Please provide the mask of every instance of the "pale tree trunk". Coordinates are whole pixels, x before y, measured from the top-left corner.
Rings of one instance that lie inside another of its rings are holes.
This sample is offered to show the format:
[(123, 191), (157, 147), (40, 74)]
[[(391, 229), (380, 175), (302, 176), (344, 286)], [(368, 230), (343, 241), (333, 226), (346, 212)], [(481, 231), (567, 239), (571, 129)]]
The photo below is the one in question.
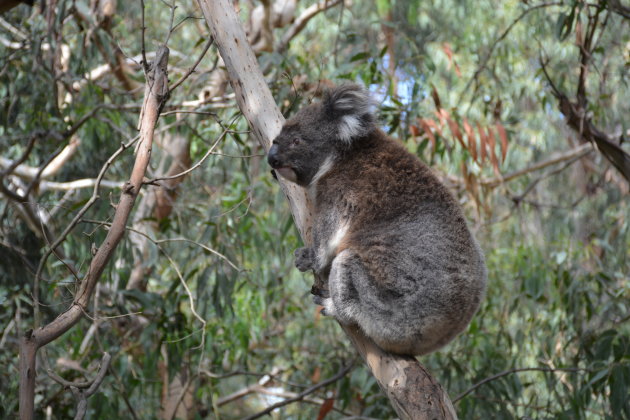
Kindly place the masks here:
[[(126, 224), (143, 183), (143, 179), (150, 161), (155, 125), (159, 117), (160, 111), (168, 96), (167, 65), (169, 50), (164, 46), (159, 49), (148, 76), (145, 92), (145, 98), (140, 127), (140, 138), (137, 149), (135, 162), (128, 182), (124, 185), (114, 216), (112, 223), (104, 240), (96, 251), (87, 271), (81, 282), (70, 307), (47, 325), (26, 332), (20, 342), (20, 367), (19, 412), (20, 420), (29, 420), (34, 418), (34, 397), (36, 378), (36, 358), (38, 350), (58, 338), (72, 328), (87, 312), (93, 292), (100, 277), (126, 231)], [(77, 412), (82, 412), (86, 407), (83, 398)]]
[[(270, 147), (272, 139), (280, 132), (284, 119), (279, 110), (263, 77), (232, 4), (229, 0), (198, 0), (215, 42), (225, 63), (238, 104), (249, 124), (253, 134), (267, 152)], [(394, 355), (384, 352), (355, 327), (343, 326), (355, 347), (364, 359), (401, 419), (428, 420), (457, 418), (451, 402), (444, 390), (419, 363), (415, 358)], [(302, 188), (279, 179), (282, 189), (289, 201), (295, 222), (306, 244), (311, 243), (311, 206)]]

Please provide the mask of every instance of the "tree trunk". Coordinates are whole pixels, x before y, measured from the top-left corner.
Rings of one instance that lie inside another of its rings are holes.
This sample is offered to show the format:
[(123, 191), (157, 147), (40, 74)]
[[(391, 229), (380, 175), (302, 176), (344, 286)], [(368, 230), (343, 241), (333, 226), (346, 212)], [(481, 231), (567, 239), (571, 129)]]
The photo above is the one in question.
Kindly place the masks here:
[[(231, 84), (235, 92), (238, 104), (248, 122), (255, 137), (267, 152), (270, 147), (272, 139), (280, 132), (284, 119), (276, 105), (260, 70), (232, 4), (229, 0), (198, 0), (208, 25), (228, 70)], [(387, 353), (379, 348), (356, 327), (342, 326), (369, 367), (401, 419), (428, 420), (457, 418), (452, 405), (445, 391), (413, 357), (399, 356)], [(289, 201), (294, 220), (306, 244), (311, 243), (311, 204), (302, 188), (278, 178), (280, 184)]]
[(158, 51), (146, 84), (144, 105), (141, 115), (140, 135), (135, 162), (129, 180), (124, 187), (110, 228), (105, 239), (96, 252), (74, 298), (72, 305), (47, 325), (27, 332), (20, 342), (20, 381), (19, 412), (21, 420), (29, 420), (34, 418), (34, 394), (36, 374), (36, 357), (38, 349), (57, 339), (75, 325), (86, 313), (93, 291), (106, 265), (112, 257), (126, 230), (126, 224), (139, 192), (150, 160), (155, 125), (159, 117), (160, 111), (168, 96), (167, 64), (169, 51), (164, 45)]

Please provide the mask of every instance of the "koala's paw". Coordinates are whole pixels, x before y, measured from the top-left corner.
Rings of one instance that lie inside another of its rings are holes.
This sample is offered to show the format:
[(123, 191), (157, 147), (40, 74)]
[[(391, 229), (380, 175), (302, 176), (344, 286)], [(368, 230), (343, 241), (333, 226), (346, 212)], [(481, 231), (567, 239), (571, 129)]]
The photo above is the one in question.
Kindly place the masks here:
[(323, 309), (321, 310), (321, 314), (325, 316), (335, 316), (335, 310), (333, 302), (331, 298), (330, 297), (324, 298), (320, 296), (314, 296), (313, 298), (313, 302), (318, 305), (323, 306)]
[(330, 297), (330, 293), (328, 288), (325, 286), (321, 286), (315, 283), (314, 283), (311, 288), (311, 294), (315, 296), (323, 298), (327, 298)]
[(298, 269), (302, 272), (308, 271), (313, 269), (314, 265), (314, 252), (312, 248), (305, 247), (299, 248), (294, 252), (295, 260), (295, 264)]

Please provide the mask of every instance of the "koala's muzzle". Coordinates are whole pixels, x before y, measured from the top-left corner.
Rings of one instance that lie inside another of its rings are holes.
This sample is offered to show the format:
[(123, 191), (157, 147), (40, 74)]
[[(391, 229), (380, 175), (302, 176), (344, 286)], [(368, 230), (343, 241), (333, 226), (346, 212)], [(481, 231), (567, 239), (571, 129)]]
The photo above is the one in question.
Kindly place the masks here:
[(275, 143), (270, 149), (268, 153), (268, 157), (267, 159), (269, 164), (273, 169), (277, 169), (282, 166), (278, 154), (278, 147)]
[(279, 150), (279, 146), (275, 143), (269, 150), (267, 159), (269, 164), (276, 172), (278, 174), (290, 181), (296, 182), (297, 176), (293, 168), (287, 166), (282, 160), (280, 156)]

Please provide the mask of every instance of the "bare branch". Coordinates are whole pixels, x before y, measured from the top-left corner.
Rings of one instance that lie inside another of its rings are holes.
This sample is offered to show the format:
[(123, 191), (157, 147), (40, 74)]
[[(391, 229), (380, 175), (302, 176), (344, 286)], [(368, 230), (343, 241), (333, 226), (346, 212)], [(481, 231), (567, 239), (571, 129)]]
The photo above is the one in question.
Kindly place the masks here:
[(13, 171), (27, 159), (30, 154), (39, 135), (33, 134), (30, 139), (25, 150), (19, 158), (9, 164), (10, 160), (0, 157), (0, 166), (6, 166), (0, 174), (0, 177), (4, 177), (13, 173)]
[(291, 398), (289, 398), (274, 404), (259, 412), (245, 418), (245, 420), (251, 420), (259, 418), (270, 413), (277, 408), (290, 404), (294, 402), (301, 401), (305, 397), (313, 393), (319, 389), (329, 385), (337, 381), (342, 378), (353, 368), (354, 364), (351, 363), (344, 367), (336, 374), (330, 378), (310, 387), (304, 391)]
[(101, 362), (101, 366), (97, 375), (92, 382), (89, 388), (84, 391), (80, 391), (75, 388), (70, 388), (74, 391), (72, 392), (79, 397), (79, 402), (77, 406), (77, 411), (75, 416), (75, 420), (80, 420), (84, 418), (87, 411), (87, 398), (94, 394), (104, 379), (110, 363), (111, 359), (109, 353), (105, 352)]
[(608, 7), (614, 12), (622, 16), (626, 19), (630, 19), (630, 7), (625, 6), (621, 4), (620, 0), (608, 0), (607, 3)]
[[(72, 328), (84, 315), (96, 284), (122, 238), (125, 232), (125, 226), (140, 190), (143, 178), (150, 160), (155, 125), (164, 102), (168, 98), (167, 73), (168, 50), (164, 45), (158, 51), (156, 60), (147, 76), (145, 108), (141, 124), (139, 148), (129, 181), (123, 189), (111, 226), (104, 241), (96, 252), (74, 298), (72, 305), (49, 324), (34, 330), (27, 331), (20, 343), (20, 416), (22, 420), (31, 420), (34, 414), (34, 396), (36, 372), (35, 360), (38, 349), (54, 340)], [(41, 274), (41, 262), (36, 277)], [(82, 407), (78, 407), (77, 416), (81, 413)], [(87, 391), (92, 392), (96, 391), (96, 386)]]
[(142, 26), (141, 30), (142, 34), (141, 39), (141, 44), (142, 66), (146, 76), (149, 70), (149, 66), (147, 60), (145, 45), (145, 35), (146, 31), (145, 14), (145, 5), (144, 0), (140, 0), (141, 4), (141, 26)]
[(161, 1), (168, 6), (171, 10), (170, 16), (170, 20), (168, 32), (165, 40), (163, 44), (167, 46), (170, 39), (171, 34), (173, 33), (174, 27), (174, 22), (175, 10), (176, 10), (178, 6), (174, 4), (170, 4), (168, 3), (164, 0)]
[(583, 144), (571, 150), (552, 154), (550, 158), (544, 161), (538, 162), (531, 166), (511, 173), (503, 176), (501, 178), (483, 179), (480, 182), (481, 185), (489, 187), (495, 187), (501, 184), (512, 180), (516, 178), (545, 168), (552, 165), (565, 161), (585, 156), (593, 150), (592, 144)]
[(1, 26), (8, 31), (15, 35), (21, 41), (27, 41), (28, 39), (28, 34), (23, 32), (19, 29), (14, 26), (1, 17), (0, 18), (0, 26)]
[[(59, 172), (63, 166), (74, 154), (80, 144), (80, 140), (77, 138), (73, 138), (66, 147), (59, 152), (48, 164), (40, 168), (36, 168), (19, 163), (19, 160), (14, 161), (0, 156), (0, 167), (5, 168), (6, 173), (12, 173), (25, 179), (32, 180), (37, 178), (44, 179), (52, 176)], [(20, 159), (25, 160), (27, 156), (25, 155)]]
[(214, 39), (210, 38), (206, 44), (206, 45), (197, 60), (184, 76), (174, 84), (172, 86), (170, 90), (172, 91), (174, 90), (180, 85), (194, 72), (196, 68), (199, 64), (214, 41)]
[[(150, 236), (144, 232), (138, 230), (128, 226), (127, 225), (126, 229), (134, 233), (142, 236), (146, 238), (153, 243), (158, 246), (163, 243), (174, 242), (185, 242), (193, 244), (198, 246), (224, 260), (230, 266), (237, 271), (242, 271), (242, 269), (237, 266), (230, 260), (226, 256), (215, 250), (205, 245), (190, 239), (186, 238), (175, 238), (155, 239)], [(95, 220), (83, 219), (82, 222), (106, 226), (111, 226), (112, 223), (108, 222), (101, 221)], [(160, 246), (160, 250), (164, 251), (163, 250)]]
[(276, 48), (277, 52), (282, 53), (287, 49), (291, 40), (305, 28), (308, 22), (318, 14), (331, 8), (339, 4), (343, 3), (344, 0), (323, 0), (310, 6), (303, 11), (301, 15), (297, 17), (291, 26), (287, 30), (282, 37), (280, 42)]
[[(64, 230), (50, 246), (41, 258), (36, 272), (33, 289), (34, 309), (38, 314), (39, 298), (39, 283), (42, 271), (47, 260), (53, 251), (60, 245), (79, 222), (83, 216), (99, 198), (98, 194), (101, 181), (109, 167), (114, 162), (116, 158), (135, 143), (139, 139), (139, 135), (126, 144), (121, 144), (121, 147), (114, 152), (102, 167), (100, 172), (96, 179), (93, 193), (89, 200), (83, 206)], [(37, 324), (39, 316), (35, 316)]]
[(218, 144), (225, 136), (230, 130), (224, 130), (219, 137), (203, 156), (196, 164), (185, 170), (177, 174), (171, 176), (167, 176), (154, 178), (145, 182), (145, 184), (157, 184), (159, 181), (176, 179), (186, 175), (201, 166), (206, 159), (211, 155)]
[(557, 368), (535, 367), (531, 367), (529, 368), (516, 368), (507, 370), (499, 373), (490, 377), (484, 379), (475, 384), (470, 388), (453, 399), (453, 403), (456, 403), (479, 387), (485, 384), (505, 376), (515, 373), (532, 371), (547, 372), (575, 372), (588, 371), (587, 369), (577, 368)]
[(550, 85), (554, 94), (558, 100), (558, 107), (560, 111), (565, 117), (567, 125), (580, 135), (582, 140), (593, 143), (606, 159), (625, 177), (627, 181), (630, 181), (630, 154), (620, 147), (612, 137), (595, 126), (592, 121), (585, 108), (585, 99), (577, 98), (577, 102), (573, 102), (562, 92), (555, 86), (546, 69), (546, 64), (541, 57), (540, 62), (542, 70)]
[(508, 26), (500, 36), (493, 42), (478, 66), (472, 78), (467, 83), (461, 93), (458, 102), (462, 101), (464, 96), (473, 82), (477, 80), (482, 71), (484, 71), (495, 49), (500, 42), (503, 41), (516, 24), (522, 20), (526, 16), (533, 11), (543, 8), (558, 6), (562, 6), (563, 2), (554, 2), (550, 3), (544, 3), (533, 6), (525, 10), (513, 21)]
[(39, 185), (39, 189), (41, 192), (50, 190), (59, 191), (69, 191), (87, 188), (101, 187), (115, 189), (123, 188), (124, 182), (120, 181), (101, 180), (86, 178), (72, 181), (64, 182), (40, 181)]

